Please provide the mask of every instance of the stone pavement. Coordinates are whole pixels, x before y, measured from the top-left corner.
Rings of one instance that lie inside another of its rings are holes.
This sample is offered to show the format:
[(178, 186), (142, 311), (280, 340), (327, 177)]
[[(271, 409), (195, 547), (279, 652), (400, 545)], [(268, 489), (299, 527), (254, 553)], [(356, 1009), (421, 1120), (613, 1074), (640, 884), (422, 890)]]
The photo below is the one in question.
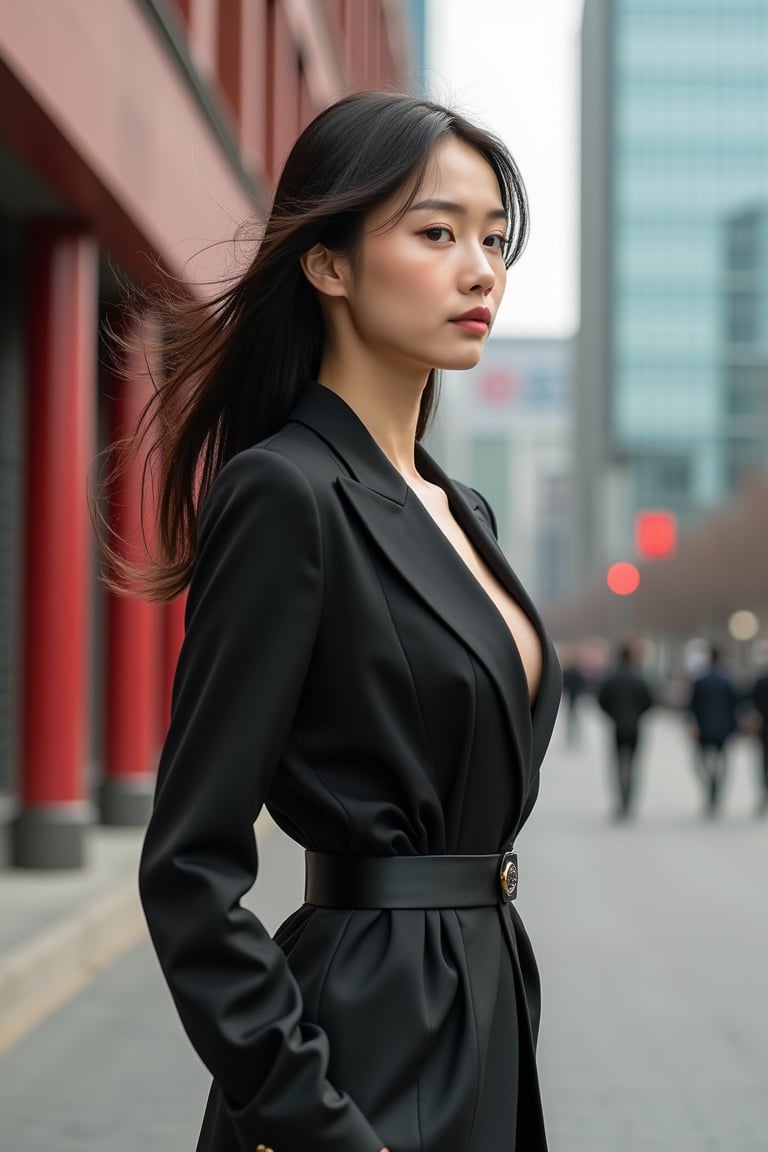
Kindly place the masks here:
[[(626, 825), (611, 821), (606, 765), (607, 735), (596, 710), (587, 702), (580, 745), (569, 747), (559, 727), (543, 769), (540, 801), (518, 844), (521, 889), (518, 907), (532, 938), (542, 973), (543, 1011), (539, 1057), (551, 1152), (764, 1152), (768, 1145), (768, 1012), (764, 993), (768, 935), (765, 888), (768, 871), (768, 820), (755, 818), (755, 749), (745, 739), (736, 744), (722, 812), (717, 820), (704, 819), (684, 727), (678, 717), (660, 713), (650, 720), (641, 754), (642, 786), (636, 819)], [(61, 1122), (74, 1075), (111, 1101), (108, 1112), (123, 1117), (120, 1137), (107, 1142), (117, 1150), (146, 1141), (146, 1132), (163, 1133), (162, 1148), (186, 1150), (200, 1114), (205, 1077), (178, 1029), (174, 1034), (170, 1002), (147, 946), (128, 948), (144, 932), (134, 884), (141, 832), (94, 829), (90, 866), (79, 874), (0, 873), (0, 1049), (8, 1093), (0, 1113), (18, 1112), (16, 1132), (29, 1132), (28, 1090), (49, 1064), (46, 1094), (58, 1087), (61, 1111), (53, 1108), (45, 1145), (62, 1133)], [(301, 853), (266, 822), (259, 831), (264, 869), (248, 902), (272, 929), (294, 905), (301, 888)], [(71, 1147), (79, 1152), (105, 1146), (84, 1136), (96, 1105), (82, 1116), (70, 1100)], [(173, 1088), (161, 1072), (171, 1062), (180, 1081)], [(75, 1050), (78, 1056), (64, 1072), (60, 1055)], [(66, 1009), (29, 1031), (66, 1000)], [(119, 1112), (119, 1083), (129, 1090)], [(104, 1059), (118, 1034), (120, 1048)], [(36, 1131), (40, 1135), (49, 1120), (41, 1116)]]
[(540, 801), (518, 844), (520, 860), (520, 912), (533, 941), (541, 972), (543, 995), (539, 1063), (552, 1152), (716, 1152), (764, 1152), (768, 1147), (768, 1006), (765, 993), (768, 952), (768, 819), (756, 817), (757, 748), (748, 738), (735, 739), (722, 810), (717, 819), (705, 818), (689, 740), (680, 716), (658, 712), (649, 721), (640, 758), (642, 784), (636, 818), (626, 825), (611, 820), (608, 783), (609, 738), (597, 709), (587, 701), (581, 745), (570, 749), (559, 726), (543, 771)]
[(0, 870), (0, 1053), (70, 997), (144, 935), (145, 929), (139, 902), (135, 874), (142, 833), (136, 829), (95, 828), (91, 830), (86, 867), (80, 870), (60, 871)]
[[(82, 870), (45, 871), (16, 869), (0, 870), (0, 1054), (11, 1046), (16, 1040), (91, 981), (147, 933), (137, 890), (137, 866), (144, 830), (94, 826), (90, 831), (86, 864)], [(272, 826), (265, 813), (265, 825)]]

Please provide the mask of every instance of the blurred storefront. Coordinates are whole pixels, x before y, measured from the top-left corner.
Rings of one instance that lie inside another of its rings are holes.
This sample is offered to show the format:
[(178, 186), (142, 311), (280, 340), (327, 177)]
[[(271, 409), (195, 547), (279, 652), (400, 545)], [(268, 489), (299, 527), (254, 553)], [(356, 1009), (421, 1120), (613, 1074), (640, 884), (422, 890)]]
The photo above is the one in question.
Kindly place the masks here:
[[(119, 327), (126, 283), (148, 284), (164, 273), (200, 282), (223, 276), (232, 266), (231, 238), (238, 224), (265, 209), (276, 173), (298, 132), (322, 107), (347, 92), (370, 87), (414, 88), (420, 63), (411, 51), (412, 30), (423, 26), (419, 4), (389, 0), (2, 0), (0, 24), (0, 708), (0, 861), (33, 867), (74, 867), (84, 862), (91, 823), (141, 824), (148, 814), (157, 754), (167, 721), (172, 672), (183, 626), (183, 603), (160, 605), (114, 597), (104, 592), (87, 515), (86, 480), (98, 452), (130, 425), (147, 396), (140, 364), (126, 382), (111, 371), (99, 343), (104, 318)], [(137, 507), (139, 468), (118, 498), (124, 509)]]

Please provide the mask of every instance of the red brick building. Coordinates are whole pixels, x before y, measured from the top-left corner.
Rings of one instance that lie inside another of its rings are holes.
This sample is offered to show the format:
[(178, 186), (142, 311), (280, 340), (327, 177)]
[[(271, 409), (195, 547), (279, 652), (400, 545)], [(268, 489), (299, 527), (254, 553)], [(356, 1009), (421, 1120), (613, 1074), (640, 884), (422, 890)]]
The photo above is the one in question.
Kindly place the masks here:
[[(376, 87), (413, 89), (416, 66), (410, 51), (410, 7), (402, 0), (0, 0), (0, 861), (29, 867), (74, 867), (84, 860), (91, 823), (141, 824), (148, 814), (157, 755), (167, 722), (171, 678), (182, 630), (183, 603), (160, 605), (109, 596), (98, 579), (98, 561), (87, 514), (86, 479), (98, 451), (134, 419), (147, 387), (139, 372), (127, 383), (111, 375), (98, 349), (104, 312), (119, 316), (123, 281), (150, 282), (155, 262), (171, 273), (212, 280), (226, 271), (232, 252), (226, 243), (239, 223), (267, 204), (275, 175), (298, 132), (322, 107), (348, 91)], [(138, 474), (132, 473), (123, 504), (135, 509)]]

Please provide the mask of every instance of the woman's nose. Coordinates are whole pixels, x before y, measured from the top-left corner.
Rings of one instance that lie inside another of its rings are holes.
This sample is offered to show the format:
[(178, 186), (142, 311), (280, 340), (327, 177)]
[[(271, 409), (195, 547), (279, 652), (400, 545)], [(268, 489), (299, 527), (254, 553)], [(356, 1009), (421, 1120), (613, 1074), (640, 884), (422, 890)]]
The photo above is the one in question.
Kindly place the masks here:
[(491, 291), (496, 281), (496, 272), (492, 265), (488, 256), (484, 250), (480, 248), (475, 250), (468, 260), (462, 276), (462, 287), (464, 291), (475, 291), (480, 290), (485, 294)]

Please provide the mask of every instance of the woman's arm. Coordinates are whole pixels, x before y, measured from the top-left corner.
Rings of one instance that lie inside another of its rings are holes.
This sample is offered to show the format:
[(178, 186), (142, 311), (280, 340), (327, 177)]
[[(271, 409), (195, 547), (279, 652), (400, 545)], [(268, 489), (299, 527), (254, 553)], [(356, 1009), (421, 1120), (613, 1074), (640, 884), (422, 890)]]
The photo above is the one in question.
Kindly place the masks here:
[(308, 481), (294, 464), (273, 451), (257, 447), (235, 457), (216, 478), (201, 518), (198, 558), (189, 591), (186, 634), (176, 674), (171, 724), (161, 757), (153, 813), (147, 830), (140, 868), (141, 896), (152, 939), (180, 1016), (195, 1049), (221, 1087), (244, 1149), (263, 1145), (288, 1152), (380, 1152), (381, 1142), (353, 1102), (327, 1082), (328, 1044), (322, 1029), (302, 1019), (302, 997), (284, 956), (257, 919), (239, 904), (257, 876), (257, 854), (252, 826), (267, 795), (290, 730), (314, 644), (322, 596), (322, 549), (318, 509)]

